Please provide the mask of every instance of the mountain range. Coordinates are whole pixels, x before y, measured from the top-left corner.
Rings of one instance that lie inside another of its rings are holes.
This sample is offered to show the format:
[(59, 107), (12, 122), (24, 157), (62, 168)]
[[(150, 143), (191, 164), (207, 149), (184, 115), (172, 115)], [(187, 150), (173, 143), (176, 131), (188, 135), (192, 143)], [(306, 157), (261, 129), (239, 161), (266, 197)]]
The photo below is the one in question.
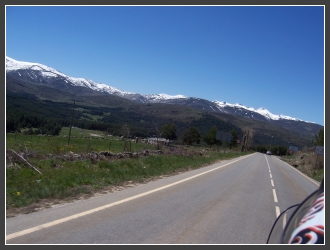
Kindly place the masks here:
[[(322, 126), (316, 123), (310, 122), (284, 115), (276, 115), (264, 108), (256, 109), (239, 104), (234, 104), (218, 101), (212, 101), (195, 97), (187, 97), (183, 95), (178, 95), (172, 96), (165, 94), (150, 94), (146, 95), (123, 91), (105, 84), (99, 83), (83, 78), (76, 78), (68, 76), (59, 71), (48, 66), (37, 63), (18, 61), (6, 56), (6, 90), (13, 92), (23, 92), (37, 98), (55, 100), (61, 96), (68, 100), (73, 99), (77, 96), (85, 97), (90, 96), (105, 96), (110, 95), (123, 98), (138, 104), (153, 104), (157, 103), (187, 106), (202, 111), (229, 115), (254, 122), (260, 122), (266, 126), (276, 127), (290, 131), (294, 133), (299, 137), (309, 140), (314, 137)], [(51, 91), (42, 91), (42, 89), (47, 90)]]

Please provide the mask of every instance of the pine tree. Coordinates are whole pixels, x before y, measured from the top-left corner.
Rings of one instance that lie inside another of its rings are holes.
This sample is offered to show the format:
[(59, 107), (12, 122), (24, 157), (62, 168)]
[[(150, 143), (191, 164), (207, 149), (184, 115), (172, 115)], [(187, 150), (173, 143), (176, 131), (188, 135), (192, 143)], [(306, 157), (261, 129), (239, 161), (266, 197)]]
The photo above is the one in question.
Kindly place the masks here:
[(312, 144), (313, 142), (314, 146), (324, 146), (324, 127), (320, 129), (317, 136), (316, 134), (314, 138), (313, 140), (312, 138)]
[(216, 136), (217, 130), (216, 126), (213, 126), (206, 134), (203, 138), (206, 143), (211, 147), (217, 143)]
[(201, 137), (200, 131), (196, 128), (197, 127), (192, 126), (190, 128), (185, 131), (182, 137), (182, 140), (184, 144), (192, 145), (194, 142), (198, 144), (200, 143)]

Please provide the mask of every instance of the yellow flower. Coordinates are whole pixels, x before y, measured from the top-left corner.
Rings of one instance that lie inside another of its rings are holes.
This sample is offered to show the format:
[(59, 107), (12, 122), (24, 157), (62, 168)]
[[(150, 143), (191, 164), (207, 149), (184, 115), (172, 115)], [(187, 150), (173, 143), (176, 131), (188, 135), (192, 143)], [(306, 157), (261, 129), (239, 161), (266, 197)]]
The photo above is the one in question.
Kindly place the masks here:
[(19, 192), (15, 193), (19, 196), (21, 193)]

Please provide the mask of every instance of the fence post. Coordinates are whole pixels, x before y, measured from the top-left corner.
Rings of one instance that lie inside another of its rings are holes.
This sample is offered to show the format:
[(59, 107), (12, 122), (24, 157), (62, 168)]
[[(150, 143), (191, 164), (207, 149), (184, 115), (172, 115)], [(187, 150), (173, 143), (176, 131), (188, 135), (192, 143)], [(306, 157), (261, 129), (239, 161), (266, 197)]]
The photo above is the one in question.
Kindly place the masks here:
[(73, 109), (72, 110), (72, 114), (70, 126), (69, 133), (68, 142), (68, 146), (70, 142), (71, 130), (73, 121), (74, 111), (75, 101), (74, 99)]

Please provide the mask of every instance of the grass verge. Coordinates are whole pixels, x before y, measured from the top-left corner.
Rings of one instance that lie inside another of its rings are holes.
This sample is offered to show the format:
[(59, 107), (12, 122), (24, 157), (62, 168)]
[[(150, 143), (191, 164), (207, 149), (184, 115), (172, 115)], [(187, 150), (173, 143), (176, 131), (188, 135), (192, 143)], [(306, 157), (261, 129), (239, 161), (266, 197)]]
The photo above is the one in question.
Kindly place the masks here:
[(87, 158), (71, 160), (59, 157), (42, 157), (37, 154), (30, 154), (29, 162), (43, 174), (41, 174), (27, 166), (21, 163), (19, 164), (15, 163), (6, 169), (6, 207), (8, 208), (29, 206), (28, 205), (39, 202), (45, 199), (62, 199), (73, 198), (83, 194), (91, 194), (110, 186), (117, 186), (122, 185), (126, 182), (142, 183), (152, 178), (165, 175), (170, 175), (177, 172), (181, 172), (211, 164), (220, 160), (234, 158), (248, 153), (234, 152), (221, 153), (214, 151), (205, 151), (189, 149), (177, 154), (170, 154), (163, 149), (162, 154), (124, 159), (114, 159), (105, 157), (96, 160)]

